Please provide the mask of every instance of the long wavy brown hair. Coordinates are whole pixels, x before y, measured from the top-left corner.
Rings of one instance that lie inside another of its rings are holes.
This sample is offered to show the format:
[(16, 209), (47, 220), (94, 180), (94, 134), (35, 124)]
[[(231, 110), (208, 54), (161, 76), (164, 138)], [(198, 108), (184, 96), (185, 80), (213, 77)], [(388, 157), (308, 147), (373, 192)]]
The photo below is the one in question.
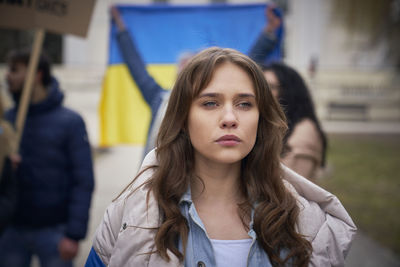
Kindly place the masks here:
[(260, 68), (250, 58), (235, 50), (213, 47), (202, 51), (194, 57), (180, 73), (171, 93), (167, 110), (159, 131), (156, 153), (158, 162), (154, 169), (154, 174), (147, 184), (158, 203), (161, 213), (161, 224), (157, 232), (155, 239), (156, 248), (161, 257), (169, 261), (167, 250), (171, 250), (182, 262), (185, 252), (181, 253), (177, 247), (177, 240), (181, 239), (185, 249), (189, 230), (186, 218), (180, 212), (179, 201), (188, 188), (190, 179), (194, 176), (194, 157), (193, 148), (187, 133), (187, 123), (189, 111), (193, 101), (212, 79), (214, 71), (217, 67), (226, 62), (233, 63), (245, 71), (253, 81), (259, 113), (259, 118), (256, 142), (250, 153), (242, 160), (241, 169), (241, 190), (246, 202), (238, 204), (238, 212), (244, 225), (248, 228), (245, 218), (254, 208), (254, 229), (257, 235), (257, 240), (268, 255), (274, 266), (281, 266), (289, 262), (296, 266), (307, 266), (311, 253), (311, 244), (301, 235), (296, 230), (296, 224), (299, 213), (299, 208), (294, 197), (288, 192), (281, 177), (280, 154), (282, 147), (282, 139), (287, 128), (284, 114), (271, 92)]

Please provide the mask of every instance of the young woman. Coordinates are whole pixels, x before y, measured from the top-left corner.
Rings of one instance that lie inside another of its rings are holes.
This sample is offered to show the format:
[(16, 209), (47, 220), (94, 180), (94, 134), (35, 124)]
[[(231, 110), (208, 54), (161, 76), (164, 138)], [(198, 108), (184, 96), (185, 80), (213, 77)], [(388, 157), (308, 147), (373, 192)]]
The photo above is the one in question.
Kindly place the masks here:
[(304, 81), (298, 73), (290, 67), (282, 63), (273, 63), (263, 68), (265, 76), (274, 95), (276, 96), (284, 110), (287, 120), (288, 130), (284, 139), (284, 147), (282, 155), (282, 162), (287, 166), (301, 175), (315, 181), (319, 169), (325, 165), (325, 161), (327, 142), (326, 137), (320, 126), (318, 119), (315, 113), (313, 102), (308, 89)]
[(196, 55), (181, 72), (172, 91), (167, 110), (160, 129), (156, 149), (148, 154), (138, 175), (130, 185), (108, 208), (102, 222), (97, 230), (86, 266), (298, 266), (342, 266), (356, 228), (337, 198), (280, 164), (280, 156), (282, 141), (286, 127), (284, 114), (270, 91), (260, 68), (248, 57), (232, 49), (209, 48)]

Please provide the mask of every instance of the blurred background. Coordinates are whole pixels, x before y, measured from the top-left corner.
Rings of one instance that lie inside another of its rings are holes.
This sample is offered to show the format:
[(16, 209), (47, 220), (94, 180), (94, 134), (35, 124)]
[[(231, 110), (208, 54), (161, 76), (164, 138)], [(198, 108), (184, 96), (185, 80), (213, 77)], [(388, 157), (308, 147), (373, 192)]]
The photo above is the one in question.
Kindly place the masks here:
[[(310, 87), (320, 120), (329, 138), (328, 163), (322, 178), (317, 181), (320, 185), (338, 196), (359, 228), (359, 233), (347, 260), (347, 266), (400, 266), (400, 92), (400, 0), (271, 0), (284, 11), (286, 32), (284, 44), (284, 61), (300, 71)], [(95, 156), (96, 190), (93, 201), (89, 234), (76, 261), (77, 266), (83, 266), (91, 244), (91, 239), (107, 205), (134, 176), (140, 163), (143, 146), (119, 146), (106, 149), (98, 147), (98, 109), (103, 77), (107, 67), (110, 22), (109, 7), (114, 4), (149, 4), (153, 2), (173, 4), (242, 3), (263, 3), (267, 1), (243, 0), (191, 0), (135, 0), (127, 1), (97, 0), (87, 38), (47, 33), (43, 49), (51, 56), (54, 63), (54, 72), (66, 94), (66, 105), (78, 111), (84, 117)], [(0, 29), (0, 79), (1, 93), (6, 97), (4, 74), (6, 70), (5, 55), (13, 47), (26, 47), (32, 43), (34, 32), (4, 29)], [(12, 104), (8, 99), (6, 105)]]

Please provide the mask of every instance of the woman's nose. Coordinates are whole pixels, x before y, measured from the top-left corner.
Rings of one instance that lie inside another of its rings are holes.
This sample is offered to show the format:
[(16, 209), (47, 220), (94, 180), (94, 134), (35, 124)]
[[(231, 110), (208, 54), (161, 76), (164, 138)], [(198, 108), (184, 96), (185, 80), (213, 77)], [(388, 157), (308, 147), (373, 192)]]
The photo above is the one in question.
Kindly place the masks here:
[(236, 128), (238, 124), (238, 121), (236, 115), (231, 107), (230, 107), (223, 109), (223, 112), (220, 125), (221, 125), (221, 128)]

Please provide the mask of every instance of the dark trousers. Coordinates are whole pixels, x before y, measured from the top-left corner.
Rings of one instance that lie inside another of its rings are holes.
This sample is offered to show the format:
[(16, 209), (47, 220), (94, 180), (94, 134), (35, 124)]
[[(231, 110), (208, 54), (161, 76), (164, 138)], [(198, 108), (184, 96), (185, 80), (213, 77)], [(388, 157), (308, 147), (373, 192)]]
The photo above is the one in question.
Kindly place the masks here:
[(73, 267), (72, 261), (65, 261), (60, 258), (58, 250), (58, 245), (64, 234), (64, 225), (57, 225), (59, 226), (37, 229), (28, 229), (24, 228), (8, 227), (4, 232), (0, 239), (0, 267), (30, 267), (32, 256), (34, 255), (38, 256), (41, 267)]

